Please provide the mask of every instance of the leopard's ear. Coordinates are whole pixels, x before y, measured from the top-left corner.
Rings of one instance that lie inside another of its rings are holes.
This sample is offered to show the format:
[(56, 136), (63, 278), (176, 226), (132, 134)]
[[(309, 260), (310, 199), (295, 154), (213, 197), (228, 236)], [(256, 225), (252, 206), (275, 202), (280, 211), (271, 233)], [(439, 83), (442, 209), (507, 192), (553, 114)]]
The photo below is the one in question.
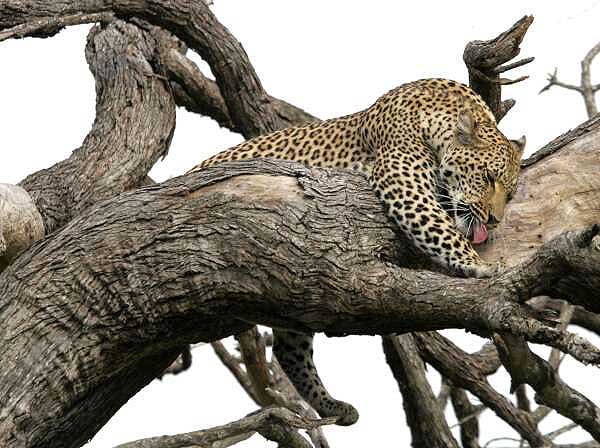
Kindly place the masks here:
[(460, 110), (458, 114), (455, 132), (455, 136), (460, 143), (464, 145), (471, 145), (475, 142), (476, 138), (476, 123), (472, 113), (470, 109), (466, 108)]
[(522, 158), (524, 151), (526, 142), (526, 138), (523, 134), (523, 136), (517, 140), (510, 140), (510, 142), (517, 156), (518, 161)]

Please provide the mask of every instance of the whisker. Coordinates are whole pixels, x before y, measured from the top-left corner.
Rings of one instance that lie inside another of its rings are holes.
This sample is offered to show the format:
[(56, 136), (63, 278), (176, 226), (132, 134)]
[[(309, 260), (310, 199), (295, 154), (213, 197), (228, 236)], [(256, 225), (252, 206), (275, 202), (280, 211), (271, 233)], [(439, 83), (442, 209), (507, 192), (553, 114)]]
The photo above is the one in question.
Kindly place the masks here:
[(447, 198), (451, 200), (454, 200), (454, 198), (448, 195), (447, 195), (440, 193), (435, 194), (439, 197), (442, 197)]
[(474, 215), (470, 214), (472, 215), (469, 215), (469, 223), (467, 231), (467, 235), (470, 235), (471, 233), (471, 228), (474, 222)]
[(450, 203), (446, 203), (440, 202), (440, 204), (446, 207), (459, 210), (469, 211), (470, 210), (466, 207)]
[(438, 201), (441, 205), (448, 209), (459, 210), (465, 211), (469, 211), (470, 210), (466, 207), (459, 204), (452, 203), (448, 202)]

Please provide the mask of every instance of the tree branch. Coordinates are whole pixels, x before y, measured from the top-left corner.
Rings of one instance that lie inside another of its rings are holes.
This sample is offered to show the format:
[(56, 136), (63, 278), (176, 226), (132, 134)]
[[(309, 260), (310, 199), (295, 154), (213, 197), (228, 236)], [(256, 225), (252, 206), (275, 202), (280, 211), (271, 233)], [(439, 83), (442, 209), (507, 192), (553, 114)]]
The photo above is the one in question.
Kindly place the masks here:
[(403, 397), (403, 405), (408, 425), (411, 431), (413, 446), (449, 448), (454, 447), (458, 448), (458, 444), (452, 435), (445, 418), (443, 412), (432, 391), (425, 374), (425, 368), (412, 335), (407, 334), (402, 336), (388, 335), (382, 338), (386, 360), (398, 384)]
[(216, 355), (224, 365), (232, 374), (244, 390), (257, 405), (262, 406), (260, 399), (255, 390), (253, 384), (247, 374), (241, 367), (242, 360), (235, 357), (228, 351), (221, 341), (213, 341), (211, 344)]
[(43, 219), (46, 233), (50, 233), (68, 222), (84, 209), (97, 202), (138, 186), (158, 159), (166, 155), (175, 126), (175, 105), (168, 87), (157, 73), (157, 51), (155, 39), (132, 24), (116, 22), (103, 28), (97, 27), (91, 31), (86, 50), (86, 55), (90, 68), (96, 79), (97, 115), (91, 130), (80, 148), (74, 151), (70, 158), (51, 167), (28, 176), (20, 184), (30, 195)]
[[(122, 195), (94, 207), (22, 255), (0, 275), (0, 338), (7, 342), (0, 345), (0, 407), (13, 417), (34, 398), (36, 405), (23, 417), (0, 420), (0, 444), (11, 448), (18, 433), (20, 446), (52, 446), (65, 430), (72, 434), (69, 447), (90, 437), (122, 403), (171, 363), (182, 344), (214, 340), (248, 329), (252, 323), (335, 335), (404, 332), (458, 327), (485, 334), (496, 329), (490, 319), (498, 309), (527, 310), (519, 301), (533, 291), (551, 286), (556, 295), (587, 305), (597, 304), (600, 252), (589, 245), (591, 232), (568, 233), (545, 245), (527, 262), (494, 279), (460, 279), (429, 272), (400, 269), (385, 260), (400, 260), (412, 266), (411, 254), (393, 232), (379, 202), (374, 198), (366, 180), (358, 174), (305, 168), (292, 162), (253, 160), (222, 165)], [(46, 362), (57, 366), (52, 369), (25, 361), (19, 354), (36, 352), (47, 350)], [(576, 278), (577, 272), (585, 272), (587, 280), (574, 295), (566, 278)], [(48, 393), (47, 383), (64, 392), (59, 409), (53, 395)], [(15, 431), (15, 425), (31, 427), (36, 431)], [(71, 362), (81, 367), (64, 374)], [(41, 321), (44, 330), (30, 325)]]
[(293, 448), (312, 448), (308, 441), (298, 434), (294, 429), (314, 429), (323, 425), (334, 423), (335, 418), (310, 420), (296, 415), (287, 409), (275, 407), (268, 407), (229, 424), (205, 430), (170, 436), (162, 436), (125, 443), (115, 448), (187, 448), (192, 445), (210, 448), (217, 443), (221, 446), (230, 446), (230, 444), (223, 445), (223, 441), (230, 441), (234, 443), (244, 440), (257, 432), (267, 439), (278, 443), (282, 446)]
[(246, 374), (253, 386), (253, 388), (261, 406), (267, 406), (273, 403), (273, 398), (266, 390), (271, 386), (269, 368), (267, 363), (264, 343), (255, 325), (249, 330), (243, 332), (236, 336), (239, 343), (240, 351), (246, 370)]
[(513, 389), (517, 384), (528, 383), (536, 392), (536, 401), (554, 409), (564, 416), (574, 421), (591, 434), (595, 440), (600, 440), (600, 409), (592, 402), (583, 395), (566, 385), (558, 376), (557, 372), (544, 360), (530, 351), (528, 345), (521, 339), (507, 333), (500, 335), (495, 335), (494, 340), (499, 350), (500, 356), (513, 381)]
[(73, 2), (49, 2), (42, 0), (6, 0), (0, 13), (0, 31), (20, 25), (51, 17), (57, 18), (80, 14), (91, 14), (111, 12), (118, 17), (125, 19), (136, 17), (168, 30), (177, 36), (200, 55), (210, 66), (224, 99), (233, 123), (246, 138), (270, 132), (285, 127), (272, 104), (241, 45), (231, 34), (214, 16), (204, 1), (192, 2), (180, 0), (84, 0)]
[(449, 380), (453, 386), (463, 388), (479, 398), (483, 404), (492, 410), (508, 424), (514, 428), (533, 447), (545, 447), (545, 441), (532, 419), (527, 413), (517, 408), (508, 400), (490, 385), (485, 375), (471, 357), (441, 335), (431, 331), (431, 333), (419, 333), (415, 335), (419, 349), (425, 361), (436, 369), (441, 375)]
[(600, 51), (600, 42), (590, 49), (584, 58), (581, 63), (581, 78), (580, 85), (578, 86), (562, 82), (563, 81), (558, 80), (556, 67), (552, 74), (548, 74), (548, 84), (541, 89), (539, 93), (542, 93), (554, 86), (558, 86), (570, 90), (576, 91), (582, 95), (585, 104), (588, 117), (591, 118), (595, 116), (598, 112), (595, 98), (595, 92), (600, 88), (599, 84), (593, 85), (591, 81), (591, 65), (593, 60)]
[[(169, 72), (170, 78), (174, 84), (174, 91), (177, 104), (192, 112), (211, 117), (220, 125), (234, 132), (241, 132), (233, 123), (224, 99), (218, 86), (215, 82), (204, 76), (193, 61), (176, 49), (170, 49), (165, 55), (164, 62)], [(319, 120), (317, 118), (299, 108), (279, 99), (269, 96), (269, 100), (285, 128)]]
[(581, 78), (581, 86), (588, 117), (593, 117), (598, 113), (594, 93), (594, 87), (591, 82), (591, 73), (590, 73), (592, 61), (600, 51), (600, 42), (593, 47), (589, 51), (584, 58), (581, 64), (582, 69)]
[[(35, 259), (29, 251), (0, 278), (0, 311), (10, 324), (0, 331), (0, 338), (11, 342), (0, 349), (9, 366), (0, 369), (0, 390), (0, 408), (17, 410), (7, 420), (0, 419), (0, 442), (19, 443), (26, 439), (34, 446), (46, 446), (55, 432), (82, 437), (93, 431), (124, 400), (151, 378), (149, 373), (172, 362), (176, 347), (197, 340), (208, 340), (248, 329), (253, 322), (304, 330), (326, 331), (332, 334), (423, 330), (458, 326), (484, 335), (494, 331), (511, 331), (533, 341), (547, 343), (588, 362), (598, 362), (597, 349), (562, 330), (552, 328), (522, 303), (533, 294), (553, 292), (562, 297), (583, 275), (587, 282), (570, 300), (594, 311), (599, 307), (591, 294), (598, 286), (596, 230), (567, 234), (545, 245), (528, 260), (540, 241), (517, 254), (524, 263), (497, 279), (481, 282), (448, 278), (435, 274), (406, 271), (385, 263), (399, 260), (414, 267), (414, 255), (389, 229), (380, 207), (363, 203), (364, 186), (350, 178), (332, 179), (328, 172), (303, 170), (292, 164), (261, 162), (226, 166), (237, 178), (216, 169), (203, 178), (189, 177), (147, 189), (104, 204), (72, 223), (83, 230), (75, 236), (66, 229), (36, 247)], [(249, 136), (286, 126), (271, 97), (266, 96), (240, 45), (202, 4), (164, 1), (122, 1), (114, 2), (82, 2), (87, 9), (113, 10), (122, 17), (138, 16), (173, 30), (208, 60), (223, 96), (219, 110), (232, 126)], [(31, 347), (47, 347), (62, 376), (48, 378), (31, 364), (28, 378), (11, 362)], [(31, 1), (20, 11), (18, 0), (9, 1), (9, 19), (0, 10), (0, 24), (50, 11), (57, 5)], [(473, 76), (493, 90), (506, 82), (497, 75), (526, 61), (490, 68), (473, 64)], [(53, 408), (51, 423), (39, 418), (51, 402), (40, 385), (49, 382), (65, 392), (58, 411)], [(518, 45), (528, 24), (525, 18), (490, 44)], [(355, 221), (336, 226), (337, 235), (319, 225), (329, 208), (335, 211), (333, 219)], [(69, 255), (70, 266), (36, 264), (37, 255), (46, 261)], [(37, 391), (41, 407), (19, 414)], [(499, 120), (514, 102), (506, 101), (493, 108)], [(116, 315), (132, 326), (115, 337), (109, 332), (122, 326)], [(100, 376), (91, 380), (84, 376), (89, 362)], [(33, 316), (43, 315), (42, 329), (30, 327)], [(303, 275), (297, 284), (281, 265)], [(107, 373), (102, 364), (123, 366), (119, 372)], [(309, 241), (282, 239), (281, 230)], [(141, 285), (150, 285), (152, 296), (140, 295)], [(48, 24), (37, 34), (46, 35), (57, 30)], [(159, 273), (147, 266), (149, 260), (167, 271)], [(269, 173), (272, 178), (243, 176), (259, 172)], [(59, 14), (70, 13), (72, 5), (60, 5)], [(215, 88), (202, 80), (198, 92)], [(180, 260), (187, 256), (191, 259), (182, 272)], [(297, 177), (299, 184), (283, 180), (283, 176)], [(222, 249), (243, 243), (224, 256)], [(333, 303), (323, 303), (322, 296), (332, 296)], [(101, 399), (106, 398), (101, 409), (92, 409)], [(82, 325), (84, 336), (71, 334)], [(187, 102), (193, 97), (180, 85)], [(34, 431), (17, 431), (13, 428), (31, 427)], [(511, 33), (522, 33), (516, 44)], [(319, 206), (306, 206), (307, 197)], [(100, 340), (102, 348), (90, 355)], [(177, 251), (179, 263), (169, 257)], [(14, 390), (26, 391), (15, 399)], [(85, 431), (72, 431), (85, 423)], [(97, 201), (95, 192), (87, 205)], [(268, 250), (276, 242), (277, 253)], [(162, 71), (155, 78), (165, 80)], [(332, 247), (322, 248), (324, 240)]]
[(515, 80), (500, 78), (499, 74), (511, 69), (524, 65), (534, 60), (534, 58), (527, 58), (510, 64), (502, 65), (514, 58), (521, 52), (519, 46), (533, 20), (533, 16), (524, 16), (508, 30), (502, 33), (495, 38), (487, 41), (473, 41), (468, 43), (463, 54), (463, 59), (468, 69), (470, 86), (479, 94), (490, 107), (498, 122), (514, 104), (514, 99), (509, 103), (503, 103), (501, 99), (501, 86), (521, 81), (527, 78), (526, 75)]
[(116, 19), (112, 13), (100, 12), (99, 13), (83, 14), (79, 13), (56, 17), (48, 17), (19, 24), (11, 28), (7, 28), (0, 32), (0, 42), (11, 38), (18, 39), (28, 37), (34, 37), (45, 38), (50, 37), (56, 34), (66, 27), (76, 25), (94, 23), (109, 23)]
[(451, 389), (451, 399), (455, 414), (460, 423), (461, 435), (461, 443), (463, 448), (479, 448), (479, 431), (478, 416), (481, 411), (478, 407), (474, 406), (470, 401), (464, 389), (453, 387)]

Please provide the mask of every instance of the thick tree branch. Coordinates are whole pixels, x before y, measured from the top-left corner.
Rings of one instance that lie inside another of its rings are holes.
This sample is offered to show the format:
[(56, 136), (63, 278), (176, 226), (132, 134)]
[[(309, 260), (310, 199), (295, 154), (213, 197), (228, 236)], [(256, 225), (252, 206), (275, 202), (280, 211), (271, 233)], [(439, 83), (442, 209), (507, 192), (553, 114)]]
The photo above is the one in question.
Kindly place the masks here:
[(76, 2), (62, 1), (49, 2), (42, 0), (6, 0), (0, 13), (0, 32), (13, 27), (40, 20), (83, 14), (90, 14), (112, 12), (117, 16), (126, 19), (136, 17), (162, 27), (174, 33), (201, 56), (210, 66), (224, 99), (235, 127), (241, 131), (245, 137), (252, 137), (284, 127), (241, 45), (214, 16), (204, 1), (192, 2), (180, 0), (81, 0)]
[[(0, 317), (6, 324), (0, 327), (0, 357), (5, 360), (0, 369), (0, 406), (9, 418), (0, 419), (0, 444), (7, 446), (50, 446), (68, 430), (70, 447), (90, 437), (125, 400), (170, 364), (183, 344), (217, 339), (247, 329), (252, 323), (333, 334), (380, 334), (457, 327), (481, 333), (497, 330), (493, 320), (497, 307), (527, 310), (518, 302), (530, 292), (552, 286), (556, 297), (574, 298), (586, 305), (594, 305), (600, 277), (600, 251), (589, 246), (591, 232), (567, 234), (544, 246), (530, 261), (493, 280), (460, 279), (429, 272), (400, 269), (384, 260), (398, 260), (413, 265), (402, 239), (397, 238), (364, 177), (353, 173), (310, 170), (293, 163), (255, 160), (221, 165), (127, 194), (99, 204), (18, 258), (0, 276)], [(588, 279), (573, 295), (564, 279), (584, 271)], [(18, 354), (45, 351), (46, 364), (29, 363)], [(45, 385), (66, 393), (58, 404)], [(16, 411), (34, 400), (36, 404), (23, 416)]]
[(569, 387), (558, 376), (557, 372), (544, 360), (530, 351), (528, 345), (521, 339), (507, 333), (500, 335), (495, 335), (494, 340), (499, 350), (500, 356), (513, 381), (513, 388), (518, 384), (527, 383), (536, 391), (536, 401), (554, 409), (564, 416), (574, 421), (591, 434), (595, 440), (600, 440), (600, 409), (582, 394)]
[[(212, 180), (190, 185), (187, 178), (179, 184), (160, 185), (146, 190), (150, 196), (144, 199), (163, 205), (175, 206), (174, 213), (167, 218), (164, 214), (165, 209), (148, 207), (143, 199), (127, 222), (120, 222), (121, 208), (126, 209), (132, 204), (116, 203), (111, 215), (101, 214), (108, 211), (106, 203), (98, 206), (99, 216), (86, 214), (73, 225), (83, 224), (84, 230), (104, 229), (106, 222), (110, 223), (110, 233), (119, 227), (122, 231), (129, 225), (141, 226), (132, 232), (132, 241), (122, 241), (118, 235), (104, 247), (96, 246), (87, 238), (94, 239), (94, 232), (75, 237), (66, 230), (55, 237), (65, 245), (66, 253), (53, 238), (43, 243), (40, 250), (44, 256), (49, 256), (48, 247), (52, 247), (57, 254), (69, 255), (80, 262), (79, 271), (75, 266), (42, 268), (26, 253), (19, 261), (19, 270), (13, 269), (5, 276), (13, 282), (12, 289), (5, 282), (4, 277), (0, 276), (0, 292), (8, 292), (7, 297), (13, 300), (8, 308), (9, 316), (17, 315), (16, 324), (11, 322), (4, 335), (11, 342), (5, 352), (0, 347), (0, 354), (12, 361), (19, 349), (24, 353), (31, 344), (45, 346), (48, 337), (43, 330), (21, 330), (30, 314), (48, 316), (43, 322), (43, 328), (60, 329), (59, 334), (70, 334), (60, 344), (55, 340), (51, 347), (60, 346), (50, 357), (62, 366), (63, 359), (72, 359), (76, 352), (77, 366), (74, 383), (76, 388), (84, 375), (80, 375), (82, 353), (97, 345), (95, 339), (100, 333), (103, 344), (108, 345), (109, 354), (100, 352), (99, 359), (90, 360), (84, 355), (85, 361), (101, 363), (95, 370), (107, 376), (95, 379), (73, 392), (66, 393), (66, 403), (61, 403), (59, 412), (53, 413), (56, 431), (71, 431), (73, 427), (87, 423), (86, 430), (91, 432), (117, 406), (131, 393), (149, 380), (148, 374), (139, 371), (137, 367), (151, 360), (160, 368), (173, 360), (175, 345), (197, 340), (204, 340), (245, 330), (252, 322), (263, 323), (298, 329), (323, 330), (335, 334), (373, 332), (441, 328), (452, 326), (464, 327), (481, 334), (487, 334), (491, 331), (511, 331), (533, 341), (548, 343), (587, 362), (598, 362), (598, 352), (592, 347), (559, 329), (551, 328), (526, 306), (521, 303), (535, 293), (557, 293), (560, 298), (585, 275), (587, 283), (571, 300), (584, 306), (589, 310), (597, 310), (599, 305), (593, 299), (591, 291), (598, 286), (596, 243), (592, 239), (594, 232), (570, 234), (545, 245), (533, 258), (526, 259), (541, 242), (530, 246), (511, 260), (526, 261), (523, 265), (513, 269), (502, 277), (489, 282), (471, 283), (467, 280), (449, 279), (416, 272), (406, 272), (380, 261), (401, 261), (415, 267), (413, 254), (401, 242), (395, 241), (384, 218), (372, 228), (359, 222), (357, 226), (341, 225), (339, 230), (345, 238), (339, 239), (325, 231), (320, 234), (333, 246), (315, 252), (312, 246), (317, 241), (305, 242), (292, 241), (293, 248), (305, 256), (292, 255), (302, 279), (299, 283), (291, 282), (288, 273), (279, 273), (278, 262), (288, 267), (290, 259), (278, 260), (282, 253), (291, 256), (285, 250), (291, 242), (282, 239), (279, 232), (286, 228), (288, 234), (304, 235), (308, 224), (319, 223), (319, 219), (311, 220), (311, 214), (317, 216), (314, 211), (296, 203), (294, 198), (283, 206), (282, 192), (292, 197), (306, 195), (321, 202), (321, 207), (335, 207), (342, 203), (347, 207), (347, 197), (340, 202), (330, 201), (336, 193), (329, 193), (329, 199), (323, 199), (311, 176), (322, 177), (317, 169), (316, 176), (298, 168), (284, 167), (284, 172), (268, 163), (257, 167), (280, 177), (284, 174), (296, 176), (300, 179), (300, 188), (293, 188), (286, 182), (267, 180), (259, 176), (248, 179), (228, 180), (228, 175), (218, 172)], [(202, 4), (161, 1), (141, 2), (134, 1), (104, 2), (84, 2), (86, 12), (72, 12), (73, 6), (58, 2), (60, 14), (73, 13), (55, 20), (66, 22), (78, 14), (94, 14), (95, 8), (99, 8), (101, 14), (114, 12), (121, 17), (137, 16), (167, 27), (184, 39), (207, 59), (216, 75), (219, 87), (216, 92), (223, 93), (222, 102), (215, 93), (215, 85), (207, 84), (206, 79), (198, 79), (198, 85), (191, 84), (197, 94), (207, 98), (206, 92), (212, 90), (209, 98), (219, 105), (211, 113), (220, 113), (232, 128), (240, 129), (247, 136), (276, 129), (288, 124), (276, 111), (275, 100), (266, 96), (241, 47)], [(233, 251), (238, 258), (222, 259), (222, 249), (234, 243), (224, 234), (232, 230), (221, 227), (219, 218), (210, 224), (177, 202), (180, 194), (196, 207), (196, 196), (206, 199), (204, 191), (208, 191), (208, 207), (198, 207), (209, 216), (226, 216), (220, 208), (215, 215), (210, 214), (221, 206), (219, 201), (229, 202), (235, 216), (242, 219), (234, 219), (234, 233), (241, 232), (241, 240), (247, 247)], [(510, 101), (500, 102), (499, 85), (507, 82), (499, 79), (498, 74), (527, 62), (522, 61), (498, 67), (502, 62), (489, 68), (477, 60), (469, 74), (474, 76), (473, 81), (487, 84), (488, 98), (496, 98), (499, 105), (493, 109), (498, 119), (512, 106)], [(44, 446), (47, 440), (40, 433), (43, 429), (37, 428), (41, 409), (35, 409), (18, 420), (3, 421), (0, 417), (0, 443), (4, 434), (2, 427), (9, 432), (9, 443), (17, 443), (13, 437), (30, 437), (31, 446)], [(167, 276), (150, 272), (138, 257), (160, 264), (173, 248), (165, 243), (177, 246), (183, 257), (193, 255), (193, 263), (187, 263), (183, 275), (172, 260), (167, 260)], [(510, 30), (477, 50), (497, 45), (499, 49), (513, 48), (508, 52), (518, 52), (518, 45), (528, 24), (525, 17)], [(120, 375), (125, 373), (134, 378), (121, 391), (114, 389), (101, 410), (85, 408), (93, 405), (90, 394), (104, 394), (108, 384), (120, 384)], [(111, 339), (104, 329), (118, 327), (111, 314), (118, 314), (144, 329), (134, 334), (126, 327), (116, 340)], [(39, 15), (41, 2), (29, 1), (26, 9), (19, 10), (20, 1), (12, 1), (10, 14), (17, 19)], [(79, 327), (68, 323), (69, 319), (85, 322), (84, 345), (79, 341), (71, 341), (71, 329)], [(19, 403), (28, 403), (29, 391), (18, 379), (8, 381), (8, 401), (12, 387), (27, 391), (23, 402), (11, 402), (10, 406), (20, 409)], [(175, 95), (184, 97), (189, 104), (200, 101), (190, 94), (190, 86), (184, 87), (182, 81), (174, 86)], [(78, 259), (67, 243), (73, 239), (85, 247), (85, 253), (89, 258)], [(102, 362), (113, 364), (120, 361), (124, 364), (123, 371), (112, 375), (102, 369)], [(178, 312), (185, 309), (197, 328), (191, 329), (186, 322), (181, 328), (174, 324), (182, 319)], [(167, 317), (147, 319), (146, 306), (151, 301), (153, 313), (162, 308)], [(369, 236), (369, 251), (365, 249), (366, 242), (350, 237), (354, 231), (362, 236), (372, 232), (377, 234), (373, 241)], [(152, 298), (138, 295), (141, 284), (152, 284), (155, 289)], [(84, 297), (84, 304), (78, 310), (69, 310), (69, 303), (75, 295)], [(47, 23), (35, 33), (42, 36), (54, 33), (60, 28)], [(270, 216), (260, 218), (251, 211), (258, 206), (247, 198), (258, 196), (260, 203), (257, 209)], [(342, 186), (347, 194), (361, 194), (361, 189), (352, 186), (352, 180)], [(391, 301), (399, 298), (411, 305), (412, 314), (399, 314), (408, 310)], [(467, 309), (451, 308), (445, 297), (450, 290), (450, 299), (461, 300), (460, 305)], [(41, 276), (40, 285), (47, 286), (45, 291), (30, 281), (31, 271)], [(329, 284), (338, 284), (337, 279), (343, 276), (351, 278), (341, 282), (342, 291), (330, 291)], [(23, 422), (36, 430), (26, 433), (13, 431), (14, 425), (23, 426)], [(276, 228), (276, 237), (248, 239), (248, 235), (265, 235)], [(416, 285), (433, 286), (431, 301), (427, 298), (422, 300), (422, 295), (431, 293)], [(96, 201), (97, 196), (109, 197), (115, 194), (113, 190), (106, 196), (93, 193), (86, 206)], [(321, 303), (321, 296), (332, 295), (334, 305)], [(131, 275), (123, 277), (108, 266), (117, 266)], [(127, 353), (126, 347), (133, 341), (141, 349)], [(333, 307), (338, 314), (340, 309), (352, 311), (348, 315), (332, 316)], [(188, 74), (193, 79), (201, 74), (188, 65)], [(46, 15), (55, 5), (42, 5), (41, 13)], [(142, 212), (141, 217), (150, 221), (145, 224), (138, 224), (138, 210)], [(267, 250), (275, 240), (278, 244), (276, 254)], [(355, 204), (354, 211), (361, 217), (363, 204)], [(65, 415), (72, 412), (80, 418), (68, 421)], [(99, 301), (96, 305), (89, 305), (87, 294)], [(281, 302), (291, 307), (285, 312), (276, 306)], [(97, 266), (96, 261), (107, 255), (111, 259)], [(203, 278), (211, 278), (211, 292), (203, 282)], [(225, 316), (215, 328), (214, 315)], [(276, 219), (286, 206), (286, 219)], [(231, 169), (236, 175), (256, 171), (236, 171), (235, 165)], [(346, 215), (348, 221), (357, 219), (354, 212)], [(246, 271), (244, 265), (251, 266), (258, 263), (258, 268)], [(65, 279), (65, 284), (55, 285), (55, 278)], [(138, 202), (137, 195), (127, 196), (132, 203)], [(58, 296), (62, 298), (60, 306), (53, 302), (53, 298)], [(304, 298), (309, 297), (308, 303), (297, 303), (300, 296)], [(52, 313), (48, 310), (60, 309), (65, 315)], [(66, 387), (66, 383), (58, 378), (55, 383)], [(0, 24), (7, 20), (0, 10)], [(273, 196), (271, 188), (282, 188)], [(180, 18), (188, 16), (192, 18), (184, 23)], [(274, 307), (274, 316), (265, 312)], [(210, 242), (214, 238), (220, 242), (217, 246)], [(224, 61), (229, 61), (231, 66), (223, 67)], [(157, 79), (164, 79), (161, 73), (156, 73)], [(3, 307), (0, 301), (0, 312), (7, 312)], [(433, 305), (432, 301), (440, 301), (441, 305)], [(312, 268), (305, 272), (305, 267), (310, 264)], [(337, 213), (335, 217), (337, 223), (341, 213)], [(367, 212), (369, 223), (373, 216)], [(161, 288), (168, 284), (168, 292)], [(520, 38), (511, 35), (522, 33)], [(111, 311), (102, 310), (106, 305)], [(92, 324), (88, 330), (90, 315)], [(0, 368), (0, 380), (4, 373)], [(134, 234), (143, 229), (145, 233)], [(173, 193), (172, 187), (180, 192)], [(81, 432), (74, 432), (78, 438)], [(30, 22), (20, 25), (27, 27)], [(250, 225), (245, 224), (250, 217)], [(440, 294), (443, 284), (444, 294)], [(168, 341), (161, 344), (155, 341)], [(381, 214), (379, 209), (373, 213)], [(266, 266), (272, 262), (275, 266)], [(256, 258), (262, 253), (263, 258)]]
[[(217, 84), (203, 75), (194, 62), (189, 59), (177, 49), (171, 49), (165, 54), (164, 62), (174, 83), (174, 91), (177, 104), (192, 112), (211, 117), (220, 125), (236, 132), (241, 132), (234, 124), (229, 113), (226, 103)], [(295, 126), (318, 120), (317, 118), (299, 108), (279, 99), (269, 96), (269, 100), (281, 121), (283, 127)]]
[(493, 388), (487, 380), (486, 376), (474, 359), (464, 352), (451, 342), (435, 332), (430, 333), (419, 333), (415, 334), (419, 349), (425, 361), (436, 369), (441, 375), (449, 380), (453, 386), (465, 389), (480, 399), (482, 403), (492, 410), (501, 418), (515, 429), (533, 447), (544, 447), (545, 441), (529, 414), (517, 408), (507, 399)]
[(157, 50), (154, 38), (133, 25), (117, 22), (103, 28), (97, 27), (90, 34), (86, 51), (87, 60), (96, 79), (97, 115), (91, 130), (80, 148), (75, 151), (69, 159), (27, 177), (20, 184), (30, 195), (43, 219), (46, 233), (50, 233), (65, 224), (84, 209), (97, 202), (136, 187), (140, 184), (156, 161), (167, 152), (175, 125), (175, 105), (170, 91), (153, 67), (157, 64)]
[(383, 348), (387, 362), (398, 384), (403, 397), (403, 405), (408, 425), (411, 431), (412, 439), (412, 445), (416, 447), (420, 446), (434, 448), (458, 448), (458, 443), (454, 438), (449, 428), (443, 412), (432, 391), (425, 374), (425, 366), (415, 343), (413, 335), (406, 334), (401, 336), (389, 335), (383, 337)]

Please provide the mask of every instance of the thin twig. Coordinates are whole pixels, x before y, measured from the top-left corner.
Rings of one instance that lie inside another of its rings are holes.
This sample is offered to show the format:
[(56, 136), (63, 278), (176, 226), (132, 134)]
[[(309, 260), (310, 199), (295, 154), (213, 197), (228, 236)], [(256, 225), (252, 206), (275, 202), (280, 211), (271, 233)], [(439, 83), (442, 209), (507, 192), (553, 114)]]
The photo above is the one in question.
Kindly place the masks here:
[(548, 75), (548, 84), (541, 89), (539, 93), (545, 92), (553, 86), (558, 86), (570, 90), (578, 91), (583, 97), (588, 117), (589, 119), (598, 113), (595, 97), (595, 92), (600, 89), (600, 84), (592, 84), (591, 79), (591, 66), (594, 59), (600, 52), (600, 42), (590, 49), (584, 58), (581, 63), (581, 78), (580, 85), (578, 86), (562, 82), (557, 77), (557, 69), (552, 73)]
[(245, 371), (241, 367), (240, 360), (230, 353), (221, 341), (213, 341), (211, 345), (215, 353), (228, 370), (232, 373), (235, 378), (245, 391), (257, 405), (261, 406), (260, 397), (257, 395), (252, 383)]
[(553, 440), (555, 439), (561, 435), (570, 431), (573, 429), (577, 428), (579, 425), (575, 423), (570, 423), (558, 429), (548, 433), (545, 435), (548, 439)]

